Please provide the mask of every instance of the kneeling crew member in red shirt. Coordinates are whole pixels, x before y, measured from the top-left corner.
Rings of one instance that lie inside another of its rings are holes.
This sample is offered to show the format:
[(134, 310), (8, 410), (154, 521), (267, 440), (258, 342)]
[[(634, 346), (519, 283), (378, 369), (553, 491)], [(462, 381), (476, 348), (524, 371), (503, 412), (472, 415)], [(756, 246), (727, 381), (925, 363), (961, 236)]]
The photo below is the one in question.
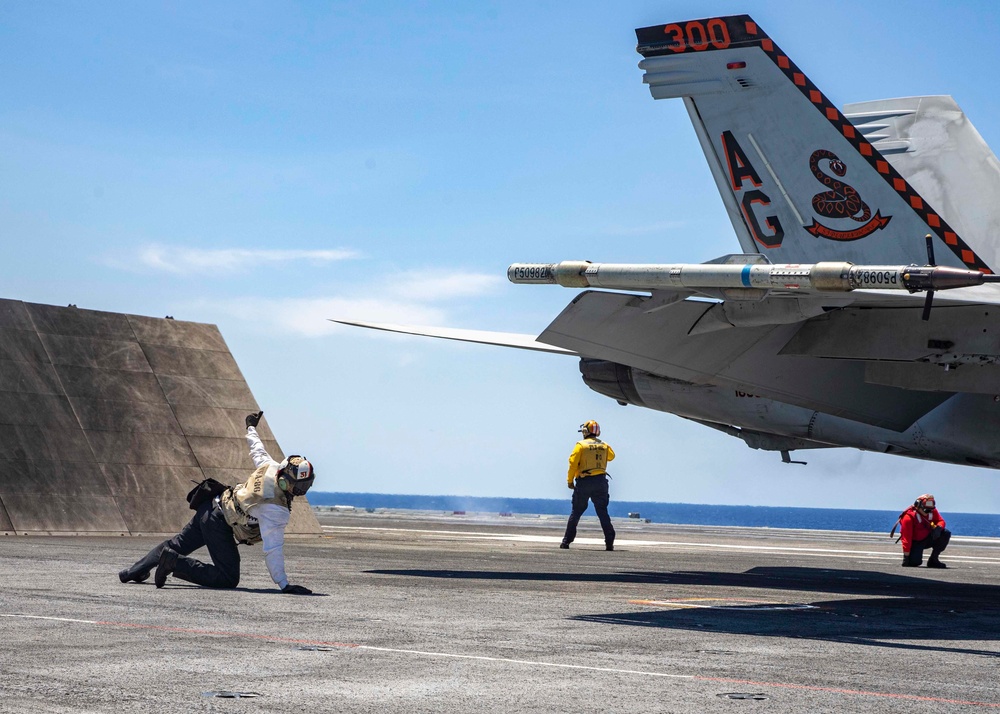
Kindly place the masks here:
[(936, 508), (934, 496), (930, 494), (924, 494), (917, 498), (913, 505), (900, 516), (900, 539), (902, 547), (904, 567), (918, 567), (922, 564), (923, 550), (930, 547), (932, 552), (927, 562), (927, 568), (947, 568), (946, 564), (939, 560), (939, 555), (948, 545), (952, 533), (945, 528), (945, 521)]
[(603, 530), (607, 551), (614, 551), (615, 532), (608, 513), (609, 497), (609, 490), (606, 467), (608, 462), (615, 458), (615, 453), (610, 446), (599, 439), (600, 427), (596, 421), (590, 420), (581, 425), (579, 430), (584, 438), (577, 443), (569, 459), (568, 487), (574, 491), (572, 499), (572, 510), (560, 548), (567, 550), (576, 537), (578, 522), (588, 506), (588, 500), (592, 501)]

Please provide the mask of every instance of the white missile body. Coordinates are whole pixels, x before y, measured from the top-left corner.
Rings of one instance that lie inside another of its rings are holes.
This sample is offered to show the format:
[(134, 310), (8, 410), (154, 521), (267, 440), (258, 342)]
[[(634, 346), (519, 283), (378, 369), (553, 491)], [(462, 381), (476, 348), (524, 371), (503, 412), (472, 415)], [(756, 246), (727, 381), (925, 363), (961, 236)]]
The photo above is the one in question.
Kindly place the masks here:
[[(906, 290), (910, 292), (966, 287), (1000, 281), (1000, 277), (973, 270), (930, 266), (855, 265), (848, 262), (822, 262), (811, 264), (788, 264), (715, 262), (699, 264), (625, 264), (593, 263), (585, 261), (564, 261), (550, 264), (512, 264), (508, 270), (508, 280), (520, 284), (556, 284), (566, 287), (629, 290), (687, 290), (691, 291), (739, 289), (817, 292), (847, 292), (859, 289)], [(744, 256), (728, 256), (719, 260), (738, 260)]]

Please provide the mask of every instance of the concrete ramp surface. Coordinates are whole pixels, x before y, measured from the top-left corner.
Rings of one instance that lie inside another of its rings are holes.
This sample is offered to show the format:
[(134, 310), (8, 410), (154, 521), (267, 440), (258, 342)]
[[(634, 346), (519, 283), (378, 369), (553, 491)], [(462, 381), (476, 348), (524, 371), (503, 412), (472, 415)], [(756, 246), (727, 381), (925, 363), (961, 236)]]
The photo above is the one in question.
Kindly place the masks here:
[[(253, 470), (244, 435), (246, 414), (260, 409), (218, 329), (213, 325), (29, 303), (0, 299), (0, 534), (173, 534), (192, 516), (184, 497), (197, 481), (210, 476), (230, 484), (245, 480)], [(296, 499), (288, 534), (320, 533), (319, 526), (304, 498)], [(271, 456), (281, 459), (284, 455), (265, 422), (258, 429)]]

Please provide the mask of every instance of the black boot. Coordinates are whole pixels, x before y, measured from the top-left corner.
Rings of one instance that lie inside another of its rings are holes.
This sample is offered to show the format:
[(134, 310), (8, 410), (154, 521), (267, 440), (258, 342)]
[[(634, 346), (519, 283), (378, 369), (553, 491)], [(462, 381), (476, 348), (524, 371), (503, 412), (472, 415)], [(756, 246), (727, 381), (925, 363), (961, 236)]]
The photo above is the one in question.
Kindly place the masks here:
[(946, 569), (948, 566), (937, 558), (937, 556), (933, 556), (927, 560), (926, 567), (930, 568), (941, 569)]
[(129, 582), (142, 583), (149, 579), (150, 575), (150, 570), (133, 574), (130, 567), (119, 572), (118, 576), (123, 584)]
[(174, 571), (179, 554), (168, 547), (164, 547), (160, 555), (159, 561), (154, 578), (154, 583), (157, 588), (162, 588), (166, 581), (167, 576)]

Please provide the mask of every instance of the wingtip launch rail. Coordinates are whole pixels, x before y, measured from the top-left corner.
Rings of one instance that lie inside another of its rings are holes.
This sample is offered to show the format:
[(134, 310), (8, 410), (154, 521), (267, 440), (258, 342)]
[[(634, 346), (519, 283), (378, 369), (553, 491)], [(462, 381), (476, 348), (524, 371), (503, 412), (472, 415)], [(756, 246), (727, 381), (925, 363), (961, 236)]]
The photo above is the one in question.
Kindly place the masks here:
[(541, 264), (517, 263), (508, 267), (508, 279), (514, 284), (556, 284), (566, 287), (648, 291), (653, 290), (694, 291), (729, 289), (745, 289), (818, 293), (842, 293), (860, 289), (905, 290), (911, 293), (932, 290), (944, 290), (1000, 282), (1000, 276), (973, 270), (934, 266), (855, 265), (844, 261), (819, 262), (811, 264), (772, 264), (764, 262), (681, 264), (627, 264), (593, 263), (585, 261), (564, 261), (559, 263)]

